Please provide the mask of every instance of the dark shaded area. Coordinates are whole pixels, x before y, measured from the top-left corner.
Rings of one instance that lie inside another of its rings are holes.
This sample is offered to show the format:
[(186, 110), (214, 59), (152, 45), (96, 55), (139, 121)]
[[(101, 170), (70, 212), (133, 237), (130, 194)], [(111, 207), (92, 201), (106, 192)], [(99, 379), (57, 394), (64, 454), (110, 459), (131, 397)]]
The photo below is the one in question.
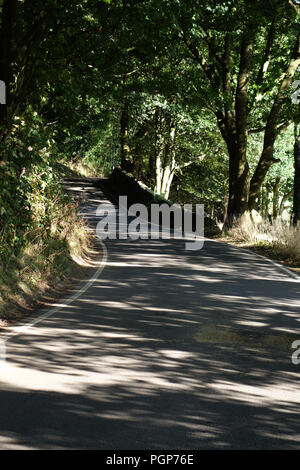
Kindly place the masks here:
[[(145, 205), (148, 207), (155, 202), (155, 195), (147, 189), (142, 188), (137, 180), (132, 175), (127, 173), (119, 168), (115, 168), (112, 172), (111, 176), (107, 180), (103, 179), (98, 182), (97, 186), (101, 189), (115, 201), (118, 201), (119, 196), (126, 195), (128, 199), (128, 204), (131, 205), (136, 203), (140, 203)], [(164, 203), (170, 203), (162, 198), (161, 198)]]
[[(138, 203), (143, 204), (148, 208), (148, 220), (151, 224), (151, 212), (150, 210), (151, 204), (168, 204), (170, 207), (174, 202), (165, 199), (161, 196), (156, 195), (150, 191), (142, 187), (138, 181), (132, 176), (119, 168), (115, 168), (109, 178), (105, 179), (104, 178), (100, 179), (96, 182), (96, 187), (102, 190), (108, 199), (118, 206), (120, 196), (127, 196), (128, 206)], [(204, 226), (205, 234), (207, 237), (218, 235), (221, 231), (215, 220), (205, 215), (204, 220)], [(192, 222), (192, 229), (194, 232), (197, 228), (195, 210), (195, 206), (193, 207)], [(174, 230), (174, 214), (171, 212), (170, 223), (170, 227)], [(184, 227), (184, 218), (182, 212), (182, 221), (181, 225)], [(161, 215), (160, 216), (160, 225), (164, 224), (163, 223)]]

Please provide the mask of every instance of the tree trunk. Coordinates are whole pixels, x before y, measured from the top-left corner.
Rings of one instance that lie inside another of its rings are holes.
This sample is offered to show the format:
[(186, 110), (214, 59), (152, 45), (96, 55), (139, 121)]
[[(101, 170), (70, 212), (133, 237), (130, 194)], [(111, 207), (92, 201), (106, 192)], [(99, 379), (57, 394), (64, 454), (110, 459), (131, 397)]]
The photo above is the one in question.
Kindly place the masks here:
[(160, 195), (163, 195), (167, 199), (169, 196), (171, 186), (173, 179), (176, 166), (175, 151), (175, 124), (172, 122), (170, 114), (166, 117), (161, 115), (160, 123), (160, 127), (157, 141), (158, 147), (156, 153), (156, 181), (155, 192)]
[(273, 219), (275, 219), (279, 216), (280, 212), (279, 199), (279, 195), (280, 183), (281, 179), (280, 176), (277, 176), (273, 189)]
[(229, 199), (227, 215), (225, 226), (231, 226), (235, 218), (239, 217), (246, 211), (248, 206), (249, 186), (249, 167), (247, 159), (247, 146), (248, 134), (247, 129), (248, 107), (248, 94), (249, 76), (253, 51), (253, 40), (254, 36), (252, 26), (244, 31), (241, 43), (240, 58), (240, 63), (235, 98), (235, 114), (234, 125), (232, 115), (227, 115), (227, 119), (225, 135), (227, 136), (226, 140), (229, 156)]
[(171, 186), (173, 179), (176, 166), (175, 147), (175, 125), (172, 123), (170, 123), (169, 138), (169, 144), (166, 148), (166, 158), (164, 170), (163, 172), (162, 189), (161, 191), (165, 198), (168, 199), (170, 191)]
[(294, 189), (292, 189), (292, 190), (285, 194), (284, 195), (281, 200), (279, 210), (279, 214), (282, 214), (283, 211), (285, 207), (284, 207), (286, 202), (292, 197), (294, 193)]
[(298, 224), (300, 220), (300, 136), (299, 129), (300, 125), (295, 123), (294, 131), (295, 135), (294, 152), (294, 164), (295, 168), (294, 185), (293, 212), (293, 224)]
[(132, 158), (133, 158), (133, 175), (134, 175), (136, 179), (140, 179), (142, 170), (143, 156), (141, 143), (141, 139), (144, 137), (147, 132), (147, 121), (145, 121), (137, 131), (134, 136), (134, 142), (135, 146)]
[(231, 226), (234, 220), (242, 215), (247, 209), (248, 205), (249, 183), (249, 168), (248, 163), (245, 157), (244, 149), (237, 148), (235, 147), (229, 157), (229, 197), (228, 204), (226, 225)]
[(163, 116), (162, 110), (159, 110), (157, 116), (156, 130), (155, 155), (155, 179), (156, 179), (154, 191), (160, 195), (161, 193), (161, 189), (163, 173), (163, 158), (165, 143), (164, 141), (163, 130), (165, 119), (164, 114)]
[(128, 143), (129, 124), (129, 120), (128, 99), (126, 98), (125, 97), (123, 107), (121, 111), (120, 128), (120, 137), (121, 159), (121, 168), (126, 171), (128, 171), (130, 149)]
[(256, 203), (262, 184), (268, 171), (272, 164), (277, 162), (273, 155), (274, 151), (274, 146), (277, 135), (278, 135), (277, 126), (282, 107), (286, 98), (286, 93), (291, 84), (296, 71), (300, 63), (300, 35), (298, 34), (291, 59), (288, 68), (282, 81), (270, 112), (265, 129), (263, 150), (259, 161), (250, 183), (249, 204), (249, 208), (251, 209), (256, 207)]
[(159, 112), (158, 108), (156, 108), (154, 115), (154, 133), (153, 131), (154, 148), (152, 152), (150, 152), (148, 163), (147, 174), (147, 178), (151, 187), (155, 187), (156, 173), (156, 162), (157, 150), (158, 134)]

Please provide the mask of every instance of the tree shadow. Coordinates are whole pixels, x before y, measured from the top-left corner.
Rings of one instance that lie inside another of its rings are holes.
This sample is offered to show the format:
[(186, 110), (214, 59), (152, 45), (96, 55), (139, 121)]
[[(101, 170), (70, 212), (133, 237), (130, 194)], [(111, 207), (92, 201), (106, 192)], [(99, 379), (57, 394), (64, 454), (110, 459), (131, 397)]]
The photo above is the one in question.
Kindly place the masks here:
[(7, 448), (161, 449), (295, 449), (299, 447), (299, 367), (291, 363), (291, 341), (299, 337), (299, 283), (253, 253), (241, 252), (224, 244), (207, 241), (199, 252), (189, 252), (184, 249), (184, 240), (107, 240), (109, 257), (103, 274), (84, 295), (24, 334), (11, 339), (7, 344), (7, 362), (0, 367), (0, 447)]

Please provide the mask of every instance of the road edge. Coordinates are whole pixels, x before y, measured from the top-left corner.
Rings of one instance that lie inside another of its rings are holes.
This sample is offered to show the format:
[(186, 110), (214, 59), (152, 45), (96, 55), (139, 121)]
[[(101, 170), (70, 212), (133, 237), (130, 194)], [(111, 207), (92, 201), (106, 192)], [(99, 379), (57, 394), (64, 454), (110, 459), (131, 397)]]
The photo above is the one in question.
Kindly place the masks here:
[(212, 239), (204, 237), (208, 241), (226, 245), (231, 247), (237, 251), (239, 251), (252, 254), (258, 258), (262, 259), (267, 261), (275, 267), (289, 276), (294, 278), (296, 281), (300, 282), (300, 275), (299, 275), (288, 268), (265, 256), (257, 253), (253, 250), (248, 249), (246, 248), (238, 247), (230, 243), (223, 241), (215, 239)]
[(97, 280), (104, 269), (106, 265), (108, 257), (108, 251), (105, 245), (102, 240), (98, 239), (99, 245), (100, 243), (102, 249), (102, 253), (101, 260), (94, 262), (100, 265), (96, 269), (96, 270), (88, 281), (78, 290), (74, 293), (66, 297), (59, 300), (59, 305), (55, 306), (51, 306), (44, 311), (44, 312), (28, 321), (20, 324), (9, 327), (5, 331), (0, 333), (0, 342), (3, 344), (15, 337), (23, 333), (25, 333), (31, 328), (39, 323), (45, 319), (57, 313), (76, 300), (93, 285), (93, 283)]

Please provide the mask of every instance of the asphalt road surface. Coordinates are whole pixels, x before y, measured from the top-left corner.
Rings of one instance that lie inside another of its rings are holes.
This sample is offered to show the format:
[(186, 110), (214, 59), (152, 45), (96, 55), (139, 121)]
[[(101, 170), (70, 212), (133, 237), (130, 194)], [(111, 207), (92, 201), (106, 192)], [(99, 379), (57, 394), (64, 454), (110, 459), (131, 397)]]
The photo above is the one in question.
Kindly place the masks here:
[[(214, 241), (206, 240), (202, 251), (187, 251), (183, 240), (105, 240), (106, 249), (99, 249), (99, 262), (75, 290), (72, 298), (37, 313), (31, 325), (13, 329), (1, 337), (0, 386), (0, 449), (157, 449), (298, 449), (300, 445), (299, 386), (300, 365), (292, 364), (292, 342), (300, 337), (300, 284), (298, 279), (272, 263), (251, 253)], [(93, 186), (97, 180), (68, 181), (67, 186), (75, 193), (85, 197), (80, 210), (93, 228), (97, 222), (96, 206), (107, 203), (101, 191)]]

